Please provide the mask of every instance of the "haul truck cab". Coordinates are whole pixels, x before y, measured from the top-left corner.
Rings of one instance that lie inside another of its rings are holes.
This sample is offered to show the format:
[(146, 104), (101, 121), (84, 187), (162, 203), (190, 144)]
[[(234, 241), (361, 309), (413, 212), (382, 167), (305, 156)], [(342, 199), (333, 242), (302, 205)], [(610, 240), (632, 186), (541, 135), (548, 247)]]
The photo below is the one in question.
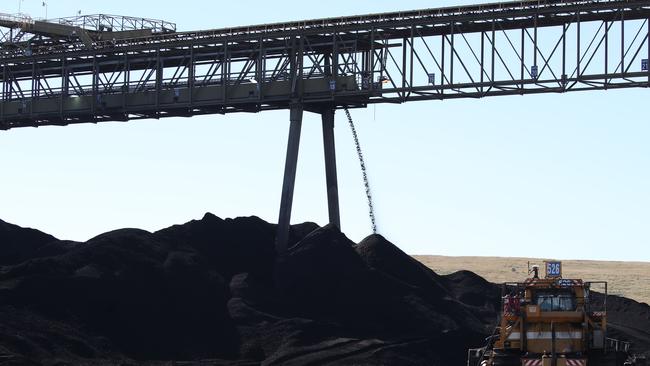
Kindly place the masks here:
[[(607, 338), (607, 314), (606, 309), (607, 283), (603, 281), (591, 282), (584, 282), (580, 279), (566, 279), (562, 277), (562, 263), (558, 261), (546, 261), (544, 278), (540, 278), (540, 267), (534, 266), (529, 272), (530, 277), (523, 282), (503, 283), (502, 310), (499, 323), (485, 347), (469, 351), (468, 366), (624, 366), (625, 362), (632, 364), (619, 348), (630, 348), (613, 343), (618, 341)], [(592, 286), (597, 286), (602, 293), (591, 295)], [(608, 350), (608, 345), (617, 348), (613, 351)]]

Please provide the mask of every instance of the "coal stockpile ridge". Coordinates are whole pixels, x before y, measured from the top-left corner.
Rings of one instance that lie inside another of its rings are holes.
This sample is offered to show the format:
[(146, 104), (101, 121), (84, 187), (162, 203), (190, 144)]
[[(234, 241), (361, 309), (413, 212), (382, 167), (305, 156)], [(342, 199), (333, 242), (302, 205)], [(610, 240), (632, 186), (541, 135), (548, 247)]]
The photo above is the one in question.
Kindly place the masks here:
[[(302, 365), (307, 364), (366, 365), (383, 364), (448, 366), (464, 364), (467, 347), (479, 346), (494, 325), (500, 296), (498, 287), (467, 271), (440, 277), (381, 236), (373, 234), (357, 245), (333, 226), (318, 227), (313, 222), (292, 226), (289, 253), (277, 258), (274, 251), (275, 226), (255, 217), (222, 219), (207, 213), (203, 218), (152, 233), (132, 228), (104, 233), (84, 243), (63, 242), (43, 233), (0, 222), (0, 319), (0, 365), (47, 364), (137, 364), (178, 360), (211, 360), (211, 364), (238, 365)], [(639, 313), (642, 305), (621, 303), (619, 310)]]
[(23, 228), (0, 220), (0, 237), (2, 240), (0, 247), (0, 265), (9, 265), (16, 264), (35, 257), (42, 255), (41, 251), (51, 243), (58, 240), (54, 237), (34, 229)]

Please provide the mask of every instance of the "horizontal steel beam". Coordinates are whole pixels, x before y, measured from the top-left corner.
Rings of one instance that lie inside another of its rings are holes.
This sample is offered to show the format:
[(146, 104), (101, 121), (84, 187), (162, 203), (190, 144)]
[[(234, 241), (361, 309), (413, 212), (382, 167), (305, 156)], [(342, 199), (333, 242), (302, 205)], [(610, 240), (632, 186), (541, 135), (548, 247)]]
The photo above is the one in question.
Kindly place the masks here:
[(95, 42), (93, 51), (86, 50), (84, 44), (49, 44), (39, 49), (37, 42), (31, 45), (30, 56), (25, 57), (20, 50), (7, 49), (0, 53), (0, 63), (12, 60), (16, 62), (25, 62), (32, 58), (47, 59), (63, 54), (70, 55), (74, 53), (80, 56), (88, 56), (126, 51), (165, 49), (206, 45), (225, 42), (256, 42), (261, 39), (285, 39), (289, 38), (350, 33), (357, 35), (375, 29), (383, 30), (387, 38), (391, 38), (392, 33), (411, 26), (432, 27), (451, 23), (462, 24), (469, 29), (474, 27), (478, 31), (489, 23), (495, 22), (504, 25), (509, 22), (537, 20), (537, 27), (558, 25), (557, 18), (578, 13), (586, 20), (609, 20), (612, 12), (625, 13), (625, 19), (638, 19), (647, 17), (647, 12), (650, 8), (650, 0), (551, 1), (536, 1), (512, 2), (451, 8), (427, 9), (405, 12), (365, 15), (352, 17), (320, 19), (305, 21), (200, 31), (170, 33), (126, 40), (108, 40)]
[(557, 1), (553, 0), (482, 5), (298, 22), (299, 26), (272, 25), (224, 30), (161, 34), (142, 39), (120, 40), (113, 44), (94, 43), (91, 51), (73, 45), (34, 46), (30, 57), (6, 51), (0, 60), (0, 129), (8, 128), (185, 116), (217, 113), (250, 112), (287, 108), (294, 103), (302, 103), (306, 110), (320, 111), (324, 108), (363, 107), (373, 103), (401, 103), (411, 101), (447, 99), (646, 87), (650, 86), (648, 63), (650, 56), (650, 0), (606, 1)]

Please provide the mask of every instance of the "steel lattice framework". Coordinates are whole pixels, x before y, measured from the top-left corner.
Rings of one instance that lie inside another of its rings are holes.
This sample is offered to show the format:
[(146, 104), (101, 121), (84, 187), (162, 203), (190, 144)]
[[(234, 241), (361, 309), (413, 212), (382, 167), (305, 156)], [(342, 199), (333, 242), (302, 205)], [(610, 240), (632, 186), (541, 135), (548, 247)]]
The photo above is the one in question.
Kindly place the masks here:
[(42, 37), (29, 42), (5, 42), (0, 54), (2, 92), (1, 96), (0, 127), (7, 128), (202, 114), (287, 108), (293, 103), (301, 103), (308, 109), (326, 105), (360, 107), (373, 103), (538, 93), (649, 86), (650, 75), (644, 62), (649, 58), (650, 1), (640, 0), (621, 1), (599, 0), (595, 1), (530, 1), (357, 16), (194, 32), (170, 32), (152, 33), (146, 37), (124, 39), (97, 37), (90, 44), (73, 35), (63, 41)]
[[(364, 107), (372, 103), (399, 103), (413, 101), (594, 90), (650, 86), (650, 72), (647, 65), (650, 54), (650, 0), (535, 0), (312, 20), (191, 32), (176, 32), (173, 24), (160, 21), (137, 22), (137, 18), (112, 19), (78, 17), (63, 23), (33, 22), (20, 17), (0, 16), (0, 25), (5, 27), (0, 57), (0, 129), (24, 127), (238, 112), (291, 109), (291, 127), (280, 223), (288, 227), (302, 111), (307, 110), (323, 114), (324, 129), (333, 128), (334, 109)], [(331, 221), (338, 224), (338, 207), (333, 142), (325, 140), (328, 177)]]

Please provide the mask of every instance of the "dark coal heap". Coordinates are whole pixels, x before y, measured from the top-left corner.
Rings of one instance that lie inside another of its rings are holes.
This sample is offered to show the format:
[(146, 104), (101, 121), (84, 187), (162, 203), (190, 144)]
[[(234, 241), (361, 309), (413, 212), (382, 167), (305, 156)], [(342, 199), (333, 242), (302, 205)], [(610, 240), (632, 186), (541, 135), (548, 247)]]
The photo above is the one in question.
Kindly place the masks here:
[[(334, 227), (308, 223), (292, 226), (291, 248), (285, 256), (275, 257), (274, 246), (275, 226), (255, 217), (222, 220), (208, 213), (201, 219), (152, 233), (129, 228), (103, 234), (84, 243), (66, 242), (32, 229), (25, 229), (0, 221), (0, 365), (133, 364), (207, 360), (212, 364), (239, 365), (465, 365), (466, 348), (480, 346), (494, 327), (501, 289), (467, 270), (446, 276), (437, 275), (381, 236), (373, 234), (356, 245)], [(628, 335), (629, 326), (635, 326), (637, 339), (650, 329), (648, 305), (612, 298), (622, 323), (628, 311), (635, 319), (620, 332)]]

